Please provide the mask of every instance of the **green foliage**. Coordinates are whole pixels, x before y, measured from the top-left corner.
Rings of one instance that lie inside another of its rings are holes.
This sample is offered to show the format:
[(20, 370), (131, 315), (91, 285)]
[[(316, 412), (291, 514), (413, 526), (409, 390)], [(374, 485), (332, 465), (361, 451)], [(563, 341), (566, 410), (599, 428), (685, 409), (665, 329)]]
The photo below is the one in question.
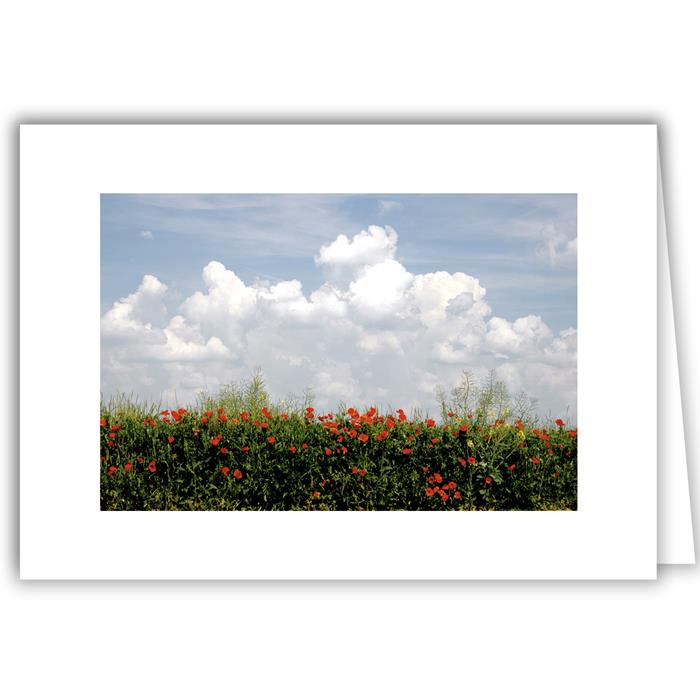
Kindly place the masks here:
[(102, 510), (516, 510), (575, 509), (577, 488), (577, 433), (553, 422), (547, 429), (538, 427), (523, 413), (513, 417), (513, 406), (495, 380), (478, 389), (468, 382), (444, 404), (442, 425), (415, 414), (408, 419), (401, 410), (381, 416), (374, 408), (362, 414), (352, 408), (318, 417), (303, 396), (272, 405), (261, 375), (257, 373), (247, 385), (228, 385), (215, 398), (202, 396), (196, 407), (159, 413), (157, 406), (139, 406), (125, 396), (102, 406), (100, 434)]

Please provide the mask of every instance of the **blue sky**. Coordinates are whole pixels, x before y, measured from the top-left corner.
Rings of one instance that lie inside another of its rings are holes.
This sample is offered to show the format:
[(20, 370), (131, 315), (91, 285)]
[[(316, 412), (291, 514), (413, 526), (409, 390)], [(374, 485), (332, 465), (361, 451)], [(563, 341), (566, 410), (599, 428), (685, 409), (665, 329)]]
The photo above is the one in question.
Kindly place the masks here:
[(246, 379), (256, 367), (262, 368), (274, 396), (280, 397), (312, 387), (322, 404), (332, 408), (340, 399), (366, 406), (387, 402), (434, 412), (436, 388), (455, 386), (465, 368), (480, 377), (494, 369), (514, 393), (522, 391), (537, 400), (540, 412), (576, 415), (576, 196), (567, 194), (389, 194), (314, 194), (103, 194), (101, 204), (102, 391), (107, 395), (124, 391), (157, 401), (192, 399), (199, 390), (215, 391), (222, 384)]
[[(156, 276), (185, 298), (201, 285), (201, 270), (210, 260), (220, 260), (248, 284), (259, 278), (274, 280), (298, 278), (306, 291), (315, 289), (324, 279), (313, 258), (321, 245), (330, 243), (340, 234), (351, 236), (372, 224), (393, 226), (401, 238), (397, 258), (412, 273), (436, 271), (463, 272), (477, 277), (486, 290), (493, 313), (511, 319), (531, 313), (539, 314), (554, 331), (576, 326), (576, 264), (558, 264), (542, 253), (541, 247), (552, 227), (568, 239), (576, 238), (576, 196), (566, 194), (544, 195), (406, 195), (400, 194), (352, 195), (102, 195), (101, 249), (102, 311), (135, 289), (146, 271)], [(152, 238), (143, 238), (142, 231), (150, 231)]]

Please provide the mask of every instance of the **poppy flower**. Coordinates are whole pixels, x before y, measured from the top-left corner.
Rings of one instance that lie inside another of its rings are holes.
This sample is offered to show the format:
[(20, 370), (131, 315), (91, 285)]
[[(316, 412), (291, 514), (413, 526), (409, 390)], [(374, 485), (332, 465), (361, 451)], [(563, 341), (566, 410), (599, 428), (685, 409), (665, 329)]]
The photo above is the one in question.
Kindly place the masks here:
[(214, 446), (218, 446), (218, 445), (222, 438), (222, 437), (220, 434), (211, 439), (211, 444)]
[(221, 449), (220, 447), (220, 453), (224, 455), (226, 455), (228, 454), (228, 450), (226, 447), (222, 447)]
[(474, 465), (476, 463), (476, 459), (472, 456), (471, 455), (468, 459), (468, 461), (470, 465)]
[(450, 418), (454, 417), (454, 413), (452, 412), (448, 412), (447, 416)]
[(429, 487), (425, 489), (425, 492), (428, 497), (432, 497), (434, 493), (434, 489), (433, 489)]
[(172, 417), (176, 422), (181, 420), (181, 416), (178, 412), (173, 410), (172, 412), (171, 410), (171, 415)]
[(327, 482), (327, 480), (323, 480), (322, 485), (321, 483), (321, 487), (325, 489)]
[(239, 470), (241, 469), (235, 469), (233, 473), (233, 476), (238, 480), (242, 479), (243, 477), (243, 473)]
[(426, 419), (425, 423), (427, 428), (434, 427), (435, 425), (435, 421), (432, 419)]
[(317, 491), (316, 491), (312, 493), (313, 498), (320, 498), (320, 493)]
[(467, 462), (464, 458), (460, 457), (458, 459), (459, 464), (463, 467), (465, 467), (467, 463)]
[(204, 412), (205, 417), (207, 417), (208, 418), (213, 416), (213, 412), (209, 410), (208, 410)]
[(408, 455), (411, 454), (412, 450), (409, 448), (404, 448), (402, 451), (402, 452), (404, 455)]
[(368, 435), (363, 433), (359, 434), (357, 439), (364, 443), (366, 443), (368, 439)]
[(156, 465), (155, 461), (152, 461), (148, 464), (147, 468), (149, 472), (154, 473), (156, 472)]
[(442, 483), (443, 479), (441, 475), (439, 473), (435, 472), (433, 476), (434, 476), (435, 482), (439, 484)]
[(206, 425), (208, 422), (208, 416), (207, 418), (206, 416), (201, 419), (201, 423), (202, 425)]
[(423, 472), (427, 472), (429, 471), (429, 467), (425, 466), (422, 467)]
[(193, 428), (193, 432), (195, 436), (198, 436), (200, 432), (200, 430), (195, 428), (194, 430)]
[(364, 468), (360, 469), (359, 472), (358, 472), (360, 476), (365, 476), (366, 474), (366, 470), (367, 469)]
[(142, 456), (138, 456), (140, 457), (137, 457), (137, 461), (140, 463), (141, 463), (145, 460), (144, 459)]
[(492, 482), (493, 481), (491, 477), (489, 476), (485, 477), (485, 481), (484, 479), (486, 485), (490, 485)]
[(270, 425), (266, 422), (264, 422), (259, 426), (263, 429), (267, 429), (269, 426)]
[(116, 443), (112, 441), (111, 441), (109, 442), (108, 443), (108, 447), (115, 447), (116, 445)]
[(114, 466), (110, 466), (108, 470), (108, 474), (109, 476), (113, 476), (118, 471), (118, 467)]
[(512, 472), (516, 467), (516, 465), (514, 464), (512, 464), (506, 468), (508, 470), (506, 471)]
[(437, 444), (439, 441), (440, 440), (436, 437), (435, 437), (431, 439), (431, 441), (433, 444)]
[(358, 472), (358, 468), (355, 466), (352, 467), (352, 472), (353, 474), (357, 474)]
[(162, 410), (160, 413), (161, 416), (167, 416), (169, 415), (169, 411), (166, 409), (167, 410)]
[(116, 437), (116, 433), (112, 432), (110, 432), (108, 437), (112, 440), (114, 440)]
[(245, 422), (249, 421), (250, 415), (248, 412), (245, 411), (240, 414), (241, 421), (242, 420)]
[(274, 444), (276, 442), (276, 438), (272, 436), (271, 436), (267, 438), (267, 442), (270, 444)]
[(443, 502), (445, 502), (447, 501), (449, 497), (447, 493), (441, 491), (440, 496)]
[(453, 495), (454, 498), (458, 500), (462, 499), (461, 498), (461, 492), (457, 491), (455, 491)]
[(125, 472), (129, 472), (132, 470), (133, 466), (133, 464), (132, 463), (128, 463), (124, 465), (124, 468)]
[(558, 469), (557, 471), (555, 471), (554, 475), (555, 477), (559, 477), (561, 473)]
[(106, 427), (107, 422), (106, 419), (102, 418), (101, 420), (100, 418), (100, 426), (102, 427)]
[(558, 418), (558, 419), (555, 420), (555, 424), (560, 427), (563, 427), (565, 424), (563, 420)]
[(172, 436), (168, 436), (167, 440), (171, 445), (174, 441), (176, 439)]
[(294, 446), (292, 446), (289, 448), (291, 453), (295, 454), (297, 452), (297, 448)]
[(230, 467), (226, 466), (225, 466), (221, 468), (221, 472), (224, 476), (228, 476), (228, 475), (230, 471)]
[(303, 443), (302, 445), (302, 449), (308, 449), (308, 445), (307, 443)]
[(464, 424), (461, 424), (459, 427), (459, 431), (462, 432), (467, 432), (468, 430), (468, 425)]
[(324, 453), (325, 451), (326, 456), (330, 456), (332, 454), (332, 450), (328, 448), (325, 448)]
[(242, 447), (242, 451), (245, 452), (247, 452), (251, 449), (247, 446), (243, 446), (245, 447)]
[(538, 465), (539, 463), (539, 459), (535, 456), (534, 455), (531, 459), (531, 461), (534, 465)]

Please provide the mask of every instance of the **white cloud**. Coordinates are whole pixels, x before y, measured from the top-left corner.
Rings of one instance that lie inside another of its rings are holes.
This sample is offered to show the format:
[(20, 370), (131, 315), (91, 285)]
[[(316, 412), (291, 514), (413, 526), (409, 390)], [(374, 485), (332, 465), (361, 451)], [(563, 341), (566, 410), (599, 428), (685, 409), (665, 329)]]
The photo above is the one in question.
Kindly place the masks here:
[(298, 280), (247, 284), (217, 260), (206, 265), (202, 273), (203, 289), (192, 294), (177, 309), (165, 310), (166, 285), (147, 274), (135, 292), (115, 303), (102, 317), (103, 358), (102, 363), (103, 394), (132, 390), (145, 398), (189, 400), (201, 389), (215, 391), (220, 384), (247, 378), (256, 367), (261, 367), (273, 394), (281, 398), (313, 386), (320, 407), (333, 409), (339, 400), (364, 405), (376, 403), (435, 411), (434, 388), (456, 384), (465, 368), (480, 376), (494, 368), (513, 391), (524, 391), (538, 400), (541, 412), (562, 413), (568, 405), (575, 412), (576, 382), (576, 331), (572, 328), (555, 335), (541, 318), (533, 314), (512, 321), (492, 315), (480, 280), (467, 274), (438, 271), (416, 276), (395, 259), (399, 235), (390, 227), (372, 226), (350, 239), (343, 235), (321, 248), (315, 259), (328, 278), (320, 287), (307, 294)]
[(153, 239), (153, 235), (151, 231), (149, 230), (143, 230), (140, 232), (140, 236), (145, 239), (151, 240)]
[(572, 265), (576, 263), (577, 257), (577, 237), (571, 238), (552, 224), (545, 226), (541, 233), (542, 240), (536, 251), (538, 257), (548, 260), (553, 265)]
[(378, 211), (381, 216), (395, 210), (403, 208), (403, 206), (400, 201), (390, 200), (379, 200), (377, 203)]

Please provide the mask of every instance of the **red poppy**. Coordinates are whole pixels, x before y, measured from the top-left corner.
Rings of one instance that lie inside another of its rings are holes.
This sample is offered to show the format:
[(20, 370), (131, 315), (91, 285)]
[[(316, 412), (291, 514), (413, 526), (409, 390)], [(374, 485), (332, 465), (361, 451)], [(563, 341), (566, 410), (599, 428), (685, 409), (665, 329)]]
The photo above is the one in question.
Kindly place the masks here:
[(233, 473), (233, 476), (238, 480), (242, 479), (243, 478), (243, 474), (239, 469), (235, 469)]
[(569, 432), (568, 430), (568, 435), (573, 438), (577, 437), (577, 430), (570, 430)]
[(513, 471), (516, 467), (516, 465), (514, 464), (512, 464), (506, 468), (508, 472), (509, 471)]
[(124, 465), (124, 468), (125, 472), (129, 472), (131, 471), (133, 467), (132, 463), (128, 463)]
[(534, 455), (531, 459), (531, 462), (535, 465), (539, 464), (539, 459), (535, 456)]
[(242, 447), (242, 451), (247, 452), (251, 449), (247, 446), (243, 446), (245, 447)]
[(174, 441), (176, 439), (172, 436), (168, 436), (167, 440), (171, 445)]
[(320, 493), (318, 491), (314, 491), (312, 495), (313, 498), (320, 498)]
[(226, 466), (225, 466), (221, 468), (221, 472), (224, 476), (228, 476), (228, 475), (230, 471), (230, 467)]
[(434, 489), (433, 489), (429, 487), (425, 489), (425, 492), (428, 497), (432, 497), (434, 493)]
[(468, 461), (470, 465), (474, 465), (476, 463), (476, 459), (472, 456), (471, 455), (468, 459)]
[(566, 424), (565, 423), (562, 419), (556, 419), (555, 422), (556, 425), (560, 427), (562, 427)]
[(425, 423), (428, 428), (436, 426), (435, 425), (435, 421), (432, 419), (426, 419)]
[(459, 427), (459, 431), (462, 432), (467, 432), (468, 430), (468, 425), (464, 424), (461, 424)]
[(308, 449), (308, 445), (307, 443), (303, 443), (301, 447), (303, 448), (301, 449)]
[(439, 442), (439, 438), (435, 437), (431, 439), (431, 441), (433, 444), (437, 444)]
[(439, 484), (442, 483), (443, 479), (441, 475), (439, 473), (435, 472), (433, 476), (434, 476), (435, 482)]
[(325, 448), (324, 453), (325, 451), (326, 456), (330, 456), (332, 454), (332, 450), (328, 448)]
[(447, 493), (441, 491), (440, 496), (443, 502), (445, 502), (447, 501), (449, 497)]
[(327, 482), (327, 480), (323, 480), (322, 485), (321, 483), (321, 487), (325, 489)]
[(173, 410), (170, 415), (172, 416), (173, 420), (178, 421), (180, 421), (181, 417), (181, 416), (178, 412)]
[(352, 472), (353, 474), (357, 474), (358, 472), (358, 468), (355, 466), (352, 467)]
[(205, 417), (211, 417), (213, 416), (213, 412), (209, 410), (208, 410), (204, 412)]
[(276, 442), (276, 438), (272, 436), (269, 436), (267, 440), (269, 444), (273, 444)]
[(118, 467), (114, 466), (110, 466), (108, 470), (108, 474), (109, 476), (113, 476), (118, 471)]
[(357, 439), (364, 443), (367, 442), (368, 438), (368, 435), (363, 433), (359, 434)]
[(112, 440), (114, 440), (116, 438), (116, 434), (115, 432), (111, 432), (108, 437)]
[(412, 450), (409, 448), (404, 448), (402, 451), (402, 452), (404, 455), (408, 455), (411, 454)]
[(161, 416), (167, 416), (169, 415), (169, 411), (166, 409), (167, 410), (162, 410), (160, 413)]
[(102, 427), (106, 427), (107, 422), (106, 419), (102, 418), (101, 420), (100, 418), (100, 426)]
[(150, 461), (147, 467), (147, 468), (149, 472), (154, 473), (155, 473), (156, 469), (156, 462), (154, 461)]
[(297, 448), (294, 446), (292, 446), (288, 449), (290, 449), (290, 453), (291, 451), (294, 455), (297, 451)]
[(179, 408), (178, 411), (178, 413), (182, 416), (187, 414), (187, 413), (186, 409), (182, 408)]
[(492, 482), (493, 481), (491, 477), (489, 476), (485, 477), (485, 481), (484, 479), (486, 485), (490, 485)]
[(220, 453), (224, 455), (226, 455), (228, 454), (228, 450), (226, 447), (222, 447), (221, 449), (220, 447)]
[(558, 469), (557, 471), (555, 471), (554, 475), (555, 477), (559, 477), (561, 473), (560, 472)]
[(249, 413), (244, 411), (240, 415), (241, 420), (242, 420), (245, 422), (249, 421), (250, 415)]
[(211, 439), (211, 444), (214, 446), (218, 446), (219, 442), (221, 441), (222, 437), (219, 433), (218, 435)]
[(454, 417), (454, 413), (452, 412), (448, 412), (448, 414), (447, 414), (449, 418), (450, 418)]
[(141, 463), (145, 460), (144, 459), (142, 456), (138, 456), (140, 457), (137, 457), (137, 461), (140, 463)]
[(261, 428), (266, 429), (270, 426), (269, 425), (267, 422), (262, 422), (260, 426)]
[(364, 468), (360, 469), (359, 472), (358, 472), (360, 476), (365, 476), (366, 474), (366, 470), (367, 469)]
[(112, 441), (111, 441), (109, 442), (108, 443), (108, 447), (115, 447), (116, 445), (116, 443)]
[(208, 416), (207, 418), (206, 416), (201, 419), (201, 423), (202, 425), (206, 425), (208, 422)]
[(193, 432), (195, 436), (198, 436), (200, 432), (200, 430), (195, 428), (194, 430), (193, 428)]

